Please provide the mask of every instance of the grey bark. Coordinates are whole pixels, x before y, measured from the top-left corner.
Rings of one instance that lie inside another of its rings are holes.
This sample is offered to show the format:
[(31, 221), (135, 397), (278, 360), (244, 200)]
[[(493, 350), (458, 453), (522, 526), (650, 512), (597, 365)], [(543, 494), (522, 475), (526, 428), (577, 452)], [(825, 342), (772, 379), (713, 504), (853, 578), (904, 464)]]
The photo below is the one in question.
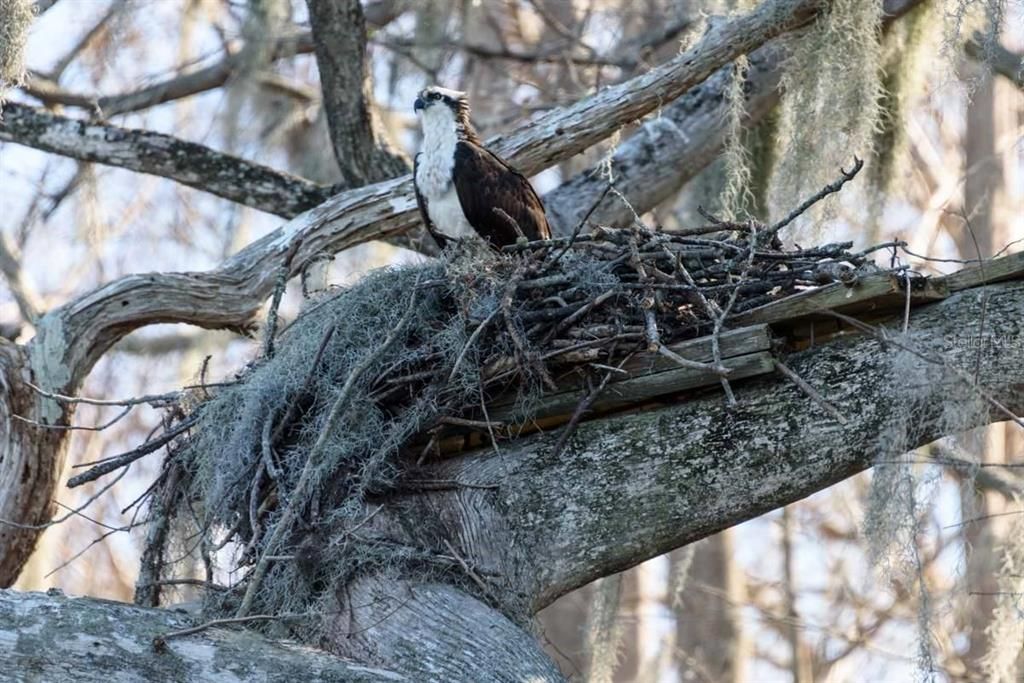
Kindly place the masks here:
[[(1024, 283), (1016, 282), (956, 293), (946, 301), (917, 309), (911, 317), (912, 343), (919, 352), (939, 360), (928, 370), (935, 384), (894, 384), (894, 372), (909, 361), (870, 337), (849, 337), (788, 357), (786, 363), (811, 385), (828, 391), (829, 399), (848, 419), (842, 426), (799, 389), (777, 378), (756, 379), (735, 388), (740, 407), (731, 410), (717, 393), (666, 408), (582, 424), (564, 454), (554, 452), (557, 432), (522, 439), (503, 446), (500, 454), (480, 452), (434, 465), (427, 474), (429, 480), (452, 482), (453, 491), (418, 492), (387, 503), (374, 517), (372, 531), (420, 548), (439, 541), (418, 536), (416, 521), (428, 515), (448, 529), (467, 565), (477, 568), (490, 593), (513, 600), (501, 608), (511, 615), (519, 608), (532, 615), (570, 590), (799, 499), (869, 467), (876, 458), (892, 459), (878, 435), (906, 428), (906, 446), (912, 448), (945, 435), (944, 400), (959, 379), (950, 368), (968, 368), (979, 359), (970, 337), (979, 333), (978, 313), (981, 296), (988, 296), (985, 328), (1016, 339), (1024, 330), (1019, 311), (1024, 302)], [(987, 394), (1014, 412), (1024, 410), (1024, 348), (1001, 348), (980, 358), (980, 382)], [(352, 632), (384, 622), (396, 609), (389, 601), (363, 601), (364, 608), (340, 616)], [(376, 646), (391, 651), (402, 631), (375, 630)], [(975, 425), (1003, 419), (1006, 415), (981, 411), (973, 415)], [(336, 643), (339, 652), (358, 657), (360, 651), (347, 638)], [(904, 413), (908, 404), (914, 405), (916, 423), (907, 425)]]
[[(857, 420), (843, 430), (825, 419), (806, 428), (799, 422), (820, 417), (804, 395), (773, 380), (751, 382), (741, 395), (751, 401), (742, 411), (726, 411), (717, 398), (582, 427), (561, 458), (551, 452), (556, 435), (537, 437), (507, 446), (502, 458), (479, 453), (439, 466), (439, 476), (465, 482), (496, 482), (497, 489), (422, 493), (384, 511), (374, 523), (394, 525), (403, 516), (444, 511), (459, 536), (458, 546), (475, 567), (481, 560), (505, 568), (495, 589), (515, 600), (505, 611), (528, 615), (574, 587), (824, 487), (870, 464), (870, 436), (891, 415), (892, 388), (885, 384), (887, 361), (871, 340), (851, 340), (829, 350), (834, 356), (803, 355), (790, 362), (811, 384), (838, 381), (837, 402), (846, 401)], [(216, 270), (205, 273), (133, 275), (107, 285), (42, 317), (36, 338), (25, 348), (4, 344), (3, 459), (0, 463), (0, 517), (23, 524), (38, 524), (49, 518), (52, 495), (63, 461), (66, 432), (37, 427), (13, 419), (14, 413), (45, 424), (66, 423), (70, 416), (27, 388), (27, 380), (61, 393), (74, 393), (94, 362), (128, 331), (157, 322), (185, 322), (206, 327), (246, 327), (272, 289), (277, 272), (285, 264), (294, 275), (320, 254), (400, 232), (416, 224), (408, 177), (340, 194), (245, 249)], [(730, 59), (812, 15), (818, 3), (771, 0), (750, 16), (731, 22), (670, 63), (571, 107), (547, 114), (497, 145), (528, 173), (577, 152), (679, 94)], [(375, 603), (349, 615), (354, 629), (376, 629), (373, 647), (390, 654), (410, 650), (401, 633), (377, 625), (395, 615)], [(39, 531), (3, 525), (0, 531), (0, 582), (12, 581)], [(940, 321), (918, 312), (913, 322), (927, 333), (951, 335), (950, 321), (970, 324), (974, 311), (962, 294), (945, 303)], [(1012, 366), (994, 368), (993, 393), (1020, 410), (1019, 356)], [(1019, 333), (1017, 320), (991, 302), (987, 319)], [(363, 639), (347, 637), (334, 648), (368, 657)], [(1018, 285), (993, 288), (1019, 308), (1024, 302)], [(480, 614), (473, 623), (511, 624), (502, 614)], [(477, 610), (492, 609), (468, 596), (451, 599)], [(862, 452), (834, 452), (840, 436)], [(937, 434), (927, 424), (915, 439)], [(427, 609), (416, 599), (400, 609)], [(538, 675), (553, 675), (538, 664)], [(468, 647), (466, 657), (482, 656)]]
[(165, 648), (155, 648), (153, 640), (156, 636), (196, 625), (199, 620), (182, 611), (139, 608), (121, 603), (95, 599), (72, 599), (56, 591), (44, 593), (23, 593), (0, 589), (0, 677), (12, 676), (20, 683), (95, 683), (159, 681), (315, 681), (339, 683), (412, 680), (392, 671), (360, 665), (299, 644), (270, 640), (251, 631), (215, 627), (194, 635), (167, 640)]
[(346, 589), (347, 604), (354, 607), (343, 608), (334, 620), (326, 637), (329, 650), (356, 661), (389, 663), (403, 673), (418, 681), (535, 681), (539, 683), (562, 680), (561, 674), (539, 646), (532, 634), (495, 609), (450, 585), (396, 580), (385, 577), (368, 577), (355, 582)]
[(281, 171), (169, 135), (64, 117), (9, 101), (3, 107), (0, 123), (0, 141), (14, 142), (75, 159), (101, 163), (168, 178), (185, 185), (279, 216), (290, 217), (325, 201), (331, 194), (331, 189)]
[[(808, 23), (828, 3), (823, 0), (769, 0), (755, 11), (717, 27), (686, 52), (667, 63), (570, 106), (556, 109), (527, 123), (512, 134), (491, 139), (487, 144), (529, 176), (580, 152), (629, 123), (672, 101), (739, 55), (756, 48), (768, 40)], [(17, 129), (8, 122), (0, 123), (0, 140), (15, 142), (69, 156), (166, 176), (236, 201), (271, 211), (278, 201), (299, 211), (316, 203), (316, 194), (325, 190), (315, 184), (280, 173), (255, 164), (245, 164), (234, 170), (224, 162), (232, 157), (168, 136), (67, 119), (40, 119), (31, 108), (9, 103), (6, 109), (25, 119)], [(315, 221), (330, 217), (325, 226), (343, 238), (344, 248), (374, 239), (388, 238), (416, 226), (418, 219), (409, 176), (341, 193), (320, 205)], [(154, 141), (135, 154), (124, 142), (125, 136), (142, 136), (136, 142)], [(251, 173), (257, 189), (249, 194), (234, 181)], [(653, 165), (645, 180), (653, 182), (666, 171), (667, 164)], [(353, 204), (361, 209), (355, 216), (345, 209)], [(286, 226), (280, 232), (300, 231), (302, 227)], [(192, 157), (205, 161), (200, 164), (188, 163)], [(54, 130), (40, 124), (51, 120)], [(637, 203), (641, 212), (652, 207)], [(667, 163), (684, 164), (676, 157)]]
[(343, 183), (348, 187), (357, 187), (409, 173), (409, 161), (405, 155), (393, 149), (387, 138), (373, 105), (372, 88), (366, 49), (366, 20), (359, 0), (307, 0), (325, 109), (335, 155)]

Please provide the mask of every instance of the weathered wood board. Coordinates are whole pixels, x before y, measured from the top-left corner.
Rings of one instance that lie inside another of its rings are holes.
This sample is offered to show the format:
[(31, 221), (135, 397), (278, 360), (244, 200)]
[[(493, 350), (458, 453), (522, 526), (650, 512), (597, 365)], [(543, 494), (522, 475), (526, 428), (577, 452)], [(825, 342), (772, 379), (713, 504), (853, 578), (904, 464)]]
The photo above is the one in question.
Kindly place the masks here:
[[(772, 335), (784, 338), (790, 348), (801, 348), (817, 339), (823, 340), (845, 327), (829, 311), (836, 311), (871, 323), (900, 313), (907, 304), (907, 280), (887, 272), (861, 277), (853, 286), (835, 282), (731, 316), (728, 321), (735, 328), (721, 332), (719, 343), (723, 365), (731, 370), (729, 380), (735, 380), (773, 372)], [(720, 384), (719, 376), (711, 371), (681, 366), (661, 354), (644, 352), (635, 356), (622, 366), (623, 377), (611, 380), (588, 410), (588, 420), (603, 413), (635, 407), (639, 409), (685, 391)], [(555, 427), (567, 423), (589, 390), (578, 372), (559, 379), (559, 390), (545, 394), (531, 406), (531, 416), (527, 423), (516, 412), (514, 401), (509, 397), (500, 397), (488, 402), (488, 416), (493, 423), (502, 423), (499, 431), (516, 433)], [(1022, 252), (967, 267), (951, 275), (911, 279), (910, 306), (917, 306), (942, 300), (954, 292), (987, 283), (1024, 278), (1024, 256)], [(671, 344), (666, 347), (686, 360), (709, 363), (713, 360), (711, 336)], [(480, 444), (480, 434), (470, 435), (467, 429), (449, 429), (439, 445), (443, 452)]]
[[(880, 273), (864, 277), (852, 286), (837, 282), (791, 296), (732, 316), (730, 322), (737, 325), (764, 323), (774, 324), (801, 321), (809, 317), (829, 318), (828, 314), (823, 312), (832, 310), (853, 316), (876, 314), (899, 310), (906, 305), (906, 283), (904, 279), (888, 273)], [(950, 290), (944, 281), (938, 278), (919, 278), (912, 280), (911, 295), (911, 305), (918, 305), (947, 298)]]
[(981, 263), (968, 266), (954, 273), (936, 278), (945, 285), (950, 292), (958, 291), (985, 284), (1008, 280), (1024, 278), (1024, 252), (1019, 252)]
[[(603, 411), (654, 398), (663, 395), (719, 383), (719, 375), (709, 370), (681, 366), (669, 358), (657, 353), (644, 352), (636, 355), (623, 365), (621, 378), (613, 378), (593, 404), (592, 410)], [(771, 342), (767, 325), (757, 325), (723, 332), (718, 340), (723, 365), (730, 369), (729, 379), (737, 379), (772, 371), (769, 349)], [(588, 391), (576, 377), (569, 377), (560, 384), (560, 391), (547, 393), (531, 407), (535, 419), (566, 413), (570, 416)], [(710, 364), (714, 358), (711, 336), (665, 345), (674, 353), (687, 360)], [(512, 398), (499, 399), (489, 405), (490, 418), (501, 422), (518, 420)]]

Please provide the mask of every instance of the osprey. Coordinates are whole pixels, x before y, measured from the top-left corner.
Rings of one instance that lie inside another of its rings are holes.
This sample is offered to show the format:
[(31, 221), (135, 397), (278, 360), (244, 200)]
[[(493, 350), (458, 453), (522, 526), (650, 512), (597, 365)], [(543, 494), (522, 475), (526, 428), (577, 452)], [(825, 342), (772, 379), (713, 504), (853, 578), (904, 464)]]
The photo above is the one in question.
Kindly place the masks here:
[(415, 192), (422, 218), (428, 230), (442, 248), (452, 238), (476, 234), (496, 249), (515, 243), (520, 234), (530, 241), (550, 238), (550, 230), (542, 202), (526, 178), (494, 153), (485, 148), (469, 122), (469, 105), (465, 93), (438, 87), (429, 87), (420, 92), (414, 103), (414, 110), (421, 123), (423, 134), (422, 150), (415, 156), (414, 177)]

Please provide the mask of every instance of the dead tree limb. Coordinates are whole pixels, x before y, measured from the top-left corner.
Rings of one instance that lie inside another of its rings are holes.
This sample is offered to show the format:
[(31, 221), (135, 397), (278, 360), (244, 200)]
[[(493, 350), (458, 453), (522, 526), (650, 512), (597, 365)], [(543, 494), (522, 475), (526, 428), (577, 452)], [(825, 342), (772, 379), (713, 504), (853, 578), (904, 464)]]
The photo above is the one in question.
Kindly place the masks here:
[(3, 115), (0, 119), (0, 141), (13, 142), (67, 157), (116, 166), (169, 179), (232, 201), (277, 215), (291, 217), (326, 200), (332, 194), (330, 189), (291, 174), (165, 134), (69, 118), (9, 101), (3, 107)]

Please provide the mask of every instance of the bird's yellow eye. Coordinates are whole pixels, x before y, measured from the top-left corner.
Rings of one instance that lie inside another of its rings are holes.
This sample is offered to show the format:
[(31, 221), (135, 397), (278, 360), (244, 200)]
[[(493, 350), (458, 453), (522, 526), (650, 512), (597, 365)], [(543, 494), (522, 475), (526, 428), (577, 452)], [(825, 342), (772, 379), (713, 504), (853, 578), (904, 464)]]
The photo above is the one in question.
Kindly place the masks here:
[(437, 92), (433, 92), (428, 95), (429, 99), (433, 100), (437, 100), (441, 99), (441, 94)]

